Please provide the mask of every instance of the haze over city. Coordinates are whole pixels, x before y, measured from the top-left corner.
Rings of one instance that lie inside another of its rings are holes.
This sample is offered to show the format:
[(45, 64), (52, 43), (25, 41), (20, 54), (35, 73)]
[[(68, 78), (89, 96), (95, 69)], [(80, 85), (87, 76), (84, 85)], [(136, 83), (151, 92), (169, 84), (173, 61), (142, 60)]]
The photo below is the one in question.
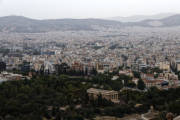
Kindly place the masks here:
[(136, 15), (152, 15), (160, 13), (180, 13), (180, 6), (179, 8), (180, 1), (178, 0), (0, 0), (0, 16), (16, 15), (20, 16), (24, 16), (32, 18), (41, 19), (47, 19), (68, 18), (104, 18), (120, 16), (122, 17)]

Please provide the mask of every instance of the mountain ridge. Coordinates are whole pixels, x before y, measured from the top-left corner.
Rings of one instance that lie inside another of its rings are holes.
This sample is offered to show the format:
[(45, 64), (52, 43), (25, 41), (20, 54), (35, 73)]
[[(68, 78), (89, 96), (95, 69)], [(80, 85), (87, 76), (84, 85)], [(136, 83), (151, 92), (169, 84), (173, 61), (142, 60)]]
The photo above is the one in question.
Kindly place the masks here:
[(171, 16), (175, 15), (175, 13), (158, 13), (160, 14), (150, 15), (136, 15), (124, 17), (119, 16), (108, 18), (106, 19), (109, 20), (113, 20), (123, 22), (138, 22), (149, 19), (156, 19), (156, 20), (165, 18)]
[(171, 16), (161, 19), (155, 20), (157, 19), (149, 19), (138, 22), (131, 22), (125, 23), (127, 27), (128, 26), (136, 26), (151, 27), (169, 27), (180, 26), (180, 14), (176, 14), (176, 15)]
[(105, 27), (119, 25), (121, 25), (121, 23), (116, 21), (109, 21), (101, 19), (56, 19), (38, 20), (29, 18), (21, 16), (6, 16), (4, 17), (0, 17), (0, 32), (46, 32), (50, 31), (67, 30), (96, 30), (91, 26), (95, 26), (97, 25)]
[(35, 33), (42, 32), (61, 31), (71, 30), (76, 31), (83, 30), (88, 31), (92, 31), (97, 30), (101, 28), (115, 28), (130, 27), (134, 26), (149, 27), (169, 27), (180, 26), (180, 14), (177, 14), (172, 16), (157, 20), (151, 19), (144, 20), (139, 22), (127, 22), (125, 23), (117, 21), (100, 19), (57, 19), (39, 20), (33, 19), (21, 16), (10, 16), (0, 17), (0, 32), (8, 32), (27, 33)]

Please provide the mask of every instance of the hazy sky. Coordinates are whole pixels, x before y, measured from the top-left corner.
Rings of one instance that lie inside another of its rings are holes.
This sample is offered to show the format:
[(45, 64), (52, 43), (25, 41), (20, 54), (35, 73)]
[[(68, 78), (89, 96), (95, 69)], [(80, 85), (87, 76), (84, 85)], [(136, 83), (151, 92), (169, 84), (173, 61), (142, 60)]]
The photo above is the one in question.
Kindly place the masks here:
[(15, 15), (19, 15), (28, 17), (41, 19), (52, 18), (102, 18), (118, 16), (122, 16), (141, 15), (147, 15), (161, 13), (180, 13), (180, 0), (0, 0), (0, 16)]

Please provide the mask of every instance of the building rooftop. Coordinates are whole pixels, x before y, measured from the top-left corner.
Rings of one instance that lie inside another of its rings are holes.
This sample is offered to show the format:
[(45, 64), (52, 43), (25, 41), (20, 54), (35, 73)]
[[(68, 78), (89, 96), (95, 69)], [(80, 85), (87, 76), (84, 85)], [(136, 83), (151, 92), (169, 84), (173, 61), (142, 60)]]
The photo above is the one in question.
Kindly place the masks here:
[(87, 90), (88, 93), (92, 93), (101, 94), (108, 94), (113, 93), (118, 91), (110, 90), (105, 90), (93, 88), (91, 88)]

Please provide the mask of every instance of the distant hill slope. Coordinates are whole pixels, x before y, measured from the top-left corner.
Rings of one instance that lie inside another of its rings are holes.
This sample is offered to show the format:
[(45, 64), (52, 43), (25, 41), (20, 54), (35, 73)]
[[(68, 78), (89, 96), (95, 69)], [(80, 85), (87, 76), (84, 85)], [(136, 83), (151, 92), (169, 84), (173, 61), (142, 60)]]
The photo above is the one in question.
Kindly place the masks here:
[(9, 32), (28, 33), (34, 33), (43, 32), (67, 30), (97, 30), (98, 26), (100, 29), (101, 27), (116, 28), (126, 27), (133, 26), (153, 27), (167, 27), (180, 26), (180, 14), (178, 14), (163, 19), (157, 20), (150, 19), (139, 22), (131, 22), (123, 23), (116, 21), (109, 20), (95, 19), (65, 19), (45, 20), (37, 20), (24, 17), (20, 16), (14, 16), (0, 17), (0, 32)]
[(169, 27), (180, 26), (180, 14), (176, 14), (178, 15), (174, 15), (163, 19), (158, 20), (154, 20), (152, 19), (146, 20), (139, 22), (135, 22), (123, 23), (127, 26), (137, 26), (152, 27)]
[(64, 19), (46, 20), (38, 20), (30, 19), (25, 17), (19, 16), (8, 16), (6, 17), (0, 17), (0, 31), (3, 32), (46, 32), (50, 31), (67, 30), (94, 30), (94, 26), (104, 27), (113, 26), (120, 26), (121, 24), (120, 22), (114, 21), (110, 21), (98, 19)]
[(107, 18), (107, 20), (113, 20), (123, 22), (138, 22), (149, 19), (155, 19), (153, 20), (161, 19), (171, 16), (176, 15), (173, 13), (160, 13), (162, 14), (151, 15), (147, 16), (149, 15), (138, 15), (126, 17), (117, 17)]

